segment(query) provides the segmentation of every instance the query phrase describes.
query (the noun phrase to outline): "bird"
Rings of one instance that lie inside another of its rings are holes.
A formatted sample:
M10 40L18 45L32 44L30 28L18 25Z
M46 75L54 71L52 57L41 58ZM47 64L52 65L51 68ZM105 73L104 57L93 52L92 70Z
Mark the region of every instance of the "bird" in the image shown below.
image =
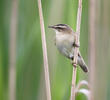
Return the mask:
M72 61L73 61L74 57L74 49L75 47L79 47L79 45L75 43L75 31L73 31L73 30L69 25L65 24L58 24L56 25L52 25L47 27L53 29L54 29L55 33L56 33L55 38L55 44L58 49L60 53ZM85 62L84 61L82 56L81 55L80 50L78 53L77 65L78 64L84 72L88 72L88 68Z

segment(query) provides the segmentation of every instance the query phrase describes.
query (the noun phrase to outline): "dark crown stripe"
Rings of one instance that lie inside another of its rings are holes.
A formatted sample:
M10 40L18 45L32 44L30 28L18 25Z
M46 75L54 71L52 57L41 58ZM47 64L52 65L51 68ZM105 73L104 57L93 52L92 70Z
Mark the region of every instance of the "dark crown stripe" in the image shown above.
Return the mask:
M65 24L56 24L58 25L54 25L57 26L69 26Z

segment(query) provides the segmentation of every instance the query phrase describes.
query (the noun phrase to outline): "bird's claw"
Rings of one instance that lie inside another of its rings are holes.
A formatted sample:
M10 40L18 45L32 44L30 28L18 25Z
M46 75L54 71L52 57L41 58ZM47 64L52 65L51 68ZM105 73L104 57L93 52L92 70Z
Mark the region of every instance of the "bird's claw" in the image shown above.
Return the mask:
M75 43L75 47L80 47L80 44Z
M73 59L71 62L71 63L75 68L77 65L78 64L74 63Z
M78 44L74 42L73 45L73 47L80 47L80 44Z

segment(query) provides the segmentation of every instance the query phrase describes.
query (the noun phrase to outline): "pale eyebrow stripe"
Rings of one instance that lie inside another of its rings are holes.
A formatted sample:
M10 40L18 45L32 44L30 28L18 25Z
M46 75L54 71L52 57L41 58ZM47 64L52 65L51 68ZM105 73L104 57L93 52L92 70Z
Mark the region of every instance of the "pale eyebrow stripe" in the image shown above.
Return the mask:
M66 28L66 26L55 26L57 29L57 27L60 28Z

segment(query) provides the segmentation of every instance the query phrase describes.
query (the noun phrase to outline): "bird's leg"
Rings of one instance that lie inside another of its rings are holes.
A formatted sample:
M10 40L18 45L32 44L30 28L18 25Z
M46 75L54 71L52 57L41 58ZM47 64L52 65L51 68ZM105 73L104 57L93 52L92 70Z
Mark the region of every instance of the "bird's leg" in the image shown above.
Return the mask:
M70 56L71 62L71 64L74 66L72 67L77 67L77 65L74 61L74 56Z
M69 59L71 59L71 64L75 67L78 65L75 63L74 62L74 56L73 56Z
M77 64L73 62L75 61L71 60L71 65L72 63L73 67L77 67Z
M78 37L78 33L76 33L75 32L74 37L73 47L78 47L79 49L80 45L80 44L76 42L76 37Z

